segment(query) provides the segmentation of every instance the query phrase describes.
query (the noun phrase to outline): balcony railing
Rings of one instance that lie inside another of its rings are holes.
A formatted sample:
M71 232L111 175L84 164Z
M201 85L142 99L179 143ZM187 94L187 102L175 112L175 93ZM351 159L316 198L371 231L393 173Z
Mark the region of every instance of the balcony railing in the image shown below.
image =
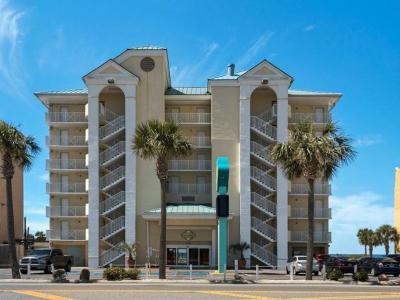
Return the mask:
M47 206L46 209L46 216L49 217L81 217L86 216L86 206Z
M169 160L168 163L168 167L170 171L211 171L211 160Z
M83 170L87 169L85 159L48 159L46 162L46 169L49 170Z
M47 230L47 239L50 240L87 240L87 230L85 229L74 229L70 230L65 230L67 231L59 230Z
M303 207L289 207L289 217L296 218L307 218L308 216L308 209ZM314 211L314 217L317 218L331 218L331 208L315 208Z
M85 183L79 182L77 183L70 183L66 184L60 183L47 183L46 188L47 193L87 193Z
M55 123L59 122L60 123L82 123L87 122L84 112L49 112L47 113L46 114L46 121L49 123L55 122Z
M167 121L172 121L176 123L185 124L210 124L211 122L211 114L209 113L166 113L165 117Z
M194 147L211 147L211 138L208 136L190 136L188 139L188 140L192 145Z
M186 183L169 183L167 192L171 194L207 194L211 193L211 184L207 184Z
M297 123L303 121L308 121L314 123L326 123L330 121L331 119L331 114L327 112L328 113L321 113L323 114L317 113L306 113L296 112L291 114L291 117L289 117L289 123Z
M308 236L308 235L307 231L289 231L289 238L291 242L307 242ZM331 232L323 231L315 231L314 234L314 242L326 243L330 243L331 241Z
M46 145L49 146L87 146L86 139L85 141L85 136L69 136L65 137L61 136L47 136L46 139Z
M309 191L309 187L308 184L296 184L292 183L291 186L291 190L290 188L289 194L296 195L308 195ZM331 188L330 184L320 183L316 183L314 186L314 194L326 195L330 195L331 193Z

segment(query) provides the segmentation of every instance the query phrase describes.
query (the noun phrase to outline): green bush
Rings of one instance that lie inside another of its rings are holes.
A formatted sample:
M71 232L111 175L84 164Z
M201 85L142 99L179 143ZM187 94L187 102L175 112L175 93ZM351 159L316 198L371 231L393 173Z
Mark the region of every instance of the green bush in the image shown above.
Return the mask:
M81 270L80 275L79 281L80 280L82 282L89 282L90 280L90 271L87 269L85 268Z
M133 269L129 269L124 271L124 278L135 280L139 279L140 270L139 270L135 268Z
M103 273L103 278L109 281L113 281L120 280L124 279L125 275L125 271L123 268L115 267L108 267L110 268L106 268Z
M363 282L368 281L368 273L364 270L360 270L362 271L359 271L355 273L354 273L352 277L354 281L358 281Z
M329 280L337 281L345 276L343 274L340 270L336 269L333 269L333 270L329 272L327 277L328 277Z

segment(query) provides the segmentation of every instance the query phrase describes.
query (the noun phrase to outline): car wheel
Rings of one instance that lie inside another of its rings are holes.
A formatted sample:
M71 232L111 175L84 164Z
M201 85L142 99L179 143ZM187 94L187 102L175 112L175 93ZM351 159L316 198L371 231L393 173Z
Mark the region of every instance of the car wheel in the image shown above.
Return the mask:
M27 274L27 270L20 270L21 274Z
M46 274L50 274L51 272L51 265L47 265L44 270L45 275Z
M66 265L65 270L66 272L70 272L71 270L71 263L70 262Z

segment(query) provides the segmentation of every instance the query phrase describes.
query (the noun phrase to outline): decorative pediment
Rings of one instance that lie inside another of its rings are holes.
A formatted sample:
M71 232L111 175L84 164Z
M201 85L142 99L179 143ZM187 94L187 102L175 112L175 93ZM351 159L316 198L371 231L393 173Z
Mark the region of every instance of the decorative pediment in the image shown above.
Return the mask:
M268 61L267 60L263 60L258 64L241 75L239 78L244 79L253 79L251 78L258 79L287 79L291 81L294 79L289 75Z
M114 60L110 59L83 77L85 83L89 80L95 80L102 81L106 80L123 81L132 81L136 82L140 79L137 76L126 69L116 62Z

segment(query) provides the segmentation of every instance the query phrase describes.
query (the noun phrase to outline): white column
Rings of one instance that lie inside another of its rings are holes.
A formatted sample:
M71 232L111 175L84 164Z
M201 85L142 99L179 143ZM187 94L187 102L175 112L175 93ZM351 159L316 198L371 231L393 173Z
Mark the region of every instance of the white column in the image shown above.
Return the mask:
M88 146L89 168L88 166L89 181L88 200L89 204L88 227L89 231L88 246L88 266L91 268L97 268L99 265L99 101L98 97L100 90L100 86L88 86L88 129L89 133L88 142Z
M213 227L211 231L212 236L211 239L211 266L214 267L217 265L217 236L215 227Z
M288 257L288 181L280 167L278 167L277 170L277 246L278 268L282 270L285 269ZM278 115L277 120L277 141L281 143L287 141L288 133L288 90L287 86L279 86L276 91L278 107L277 111Z
M250 201L251 192L250 185L250 100L251 88L248 86L241 86L240 89L240 158L240 241L250 244L251 228ZM250 250L245 250L245 257L249 258ZM248 259L247 264L249 267L250 263L250 259Z
M125 241L129 244L136 243L136 154L132 151L131 144L132 139L135 133L136 123L136 85L129 85L123 88L125 96L125 139L126 143L125 156L126 163L125 185L126 198L125 211Z

